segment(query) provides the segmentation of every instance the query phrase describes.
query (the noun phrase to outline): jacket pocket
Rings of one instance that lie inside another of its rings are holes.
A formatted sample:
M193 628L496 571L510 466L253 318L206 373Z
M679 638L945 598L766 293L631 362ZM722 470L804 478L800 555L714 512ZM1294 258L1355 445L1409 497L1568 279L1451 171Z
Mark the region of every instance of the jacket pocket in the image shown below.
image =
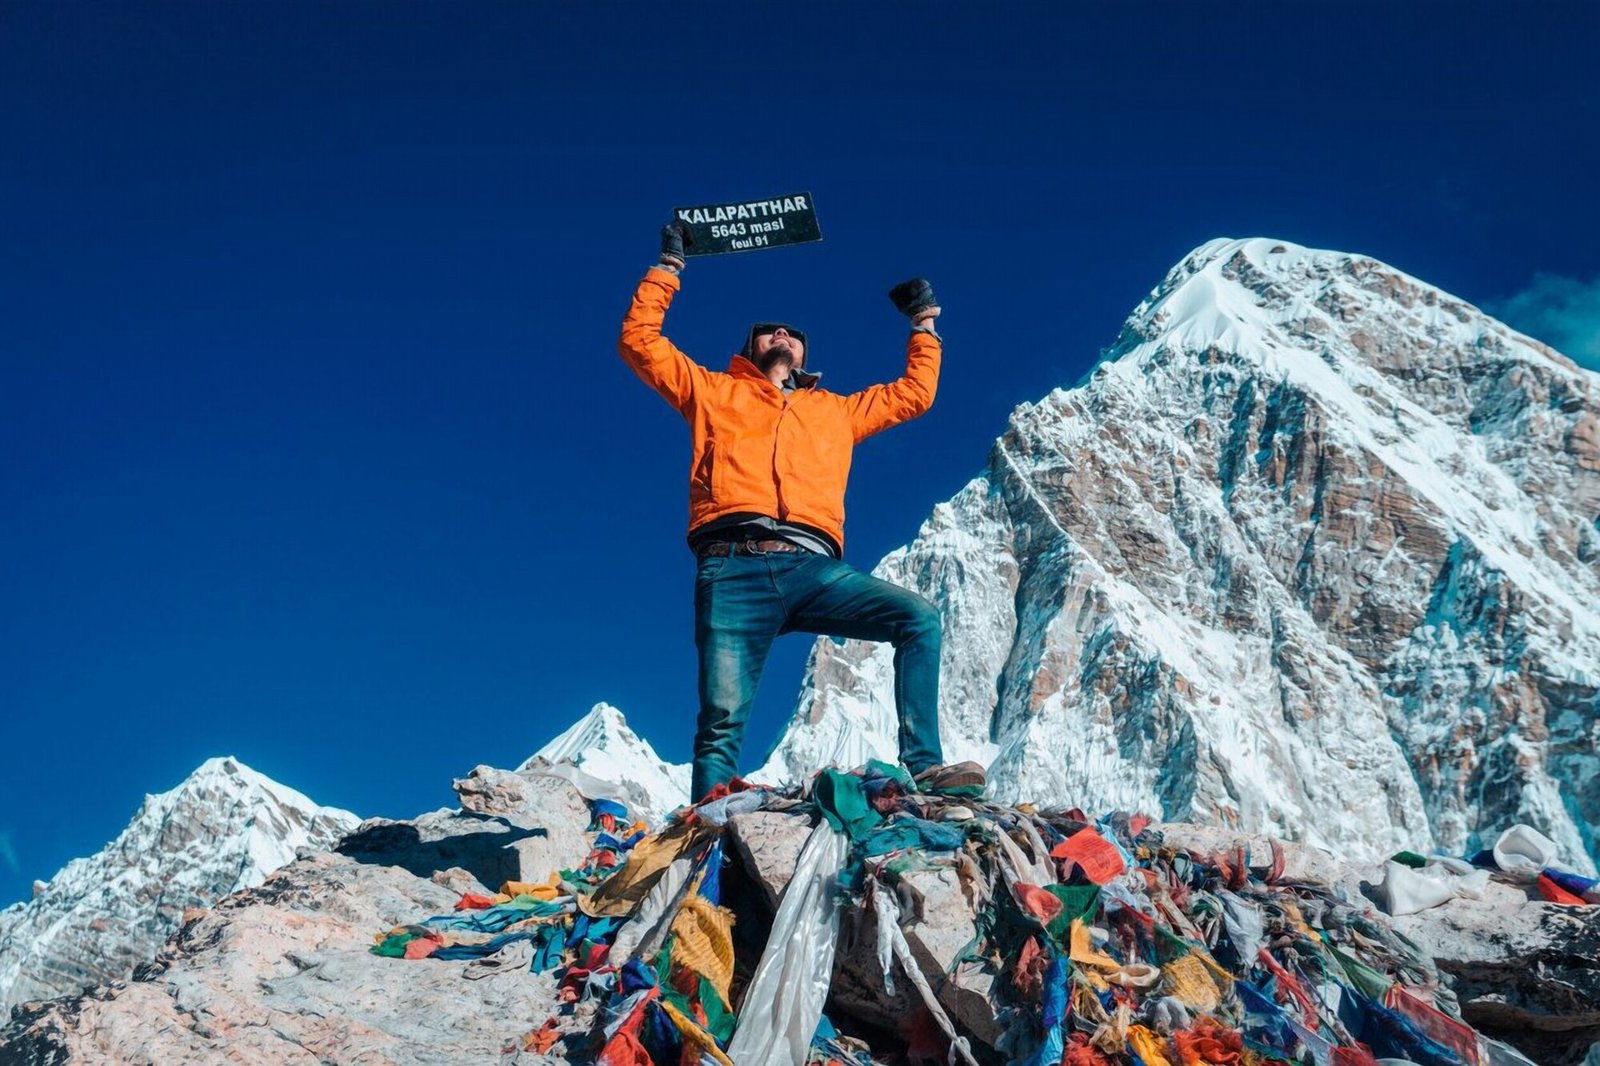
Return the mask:
M735 459L739 452L736 440L722 438L708 442L709 488L712 500L719 503L726 503L734 496L739 494L744 484Z
M715 463L713 442L707 441L691 474L691 494L710 498L714 496L713 483Z

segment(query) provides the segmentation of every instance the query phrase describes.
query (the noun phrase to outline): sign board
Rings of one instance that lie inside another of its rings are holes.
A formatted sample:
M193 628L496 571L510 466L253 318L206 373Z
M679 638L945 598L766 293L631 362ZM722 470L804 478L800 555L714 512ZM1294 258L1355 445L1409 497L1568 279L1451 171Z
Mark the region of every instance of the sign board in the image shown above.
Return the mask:
M811 194L807 192L767 199L675 208L673 217L688 224L693 237L692 246L685 248L688 256L722 254L822 240Z

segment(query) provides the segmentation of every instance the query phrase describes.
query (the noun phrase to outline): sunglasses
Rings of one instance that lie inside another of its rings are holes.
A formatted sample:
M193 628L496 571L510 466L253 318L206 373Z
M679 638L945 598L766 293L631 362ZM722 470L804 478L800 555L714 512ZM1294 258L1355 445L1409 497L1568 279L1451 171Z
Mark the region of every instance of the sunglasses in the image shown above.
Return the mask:
M782 323L757 323L752 327L751 334L752 341L755 337L771 335L781 328L793 338L798 341L804 346L806 342L806 336L804 332L792 326Z

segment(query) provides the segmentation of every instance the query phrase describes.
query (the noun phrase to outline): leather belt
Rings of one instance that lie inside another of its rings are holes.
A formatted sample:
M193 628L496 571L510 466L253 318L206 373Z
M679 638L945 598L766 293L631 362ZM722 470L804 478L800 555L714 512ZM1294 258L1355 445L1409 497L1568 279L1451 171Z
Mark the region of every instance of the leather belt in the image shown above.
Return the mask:
M740 555L762 555L772 553L804 552L806 549L783 539L769 539L753 540L739 541L714 541L703 547L699 553L700 558L713 556Z

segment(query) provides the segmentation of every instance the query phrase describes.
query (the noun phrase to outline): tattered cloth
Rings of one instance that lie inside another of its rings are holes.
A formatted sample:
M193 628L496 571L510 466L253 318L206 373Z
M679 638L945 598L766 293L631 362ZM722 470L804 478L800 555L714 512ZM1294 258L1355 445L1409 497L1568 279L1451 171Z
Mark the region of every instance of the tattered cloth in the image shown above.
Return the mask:
M1430 1066L1484 1066L1488 1042L1459 1019L1448 984L1428 959L1399 937L1363 901L1344 900L1322 885L1282 882L1283 854L1257 868L1243 849L1204 856L1169 847L1141 815L1116 814L1091 822L1080 811L1043 812L921 792L902 770L875 763L857 772L824 769L807 790L721 789L700 808L684 809L654 836L622 831L628 813L614 806L596 814L598 857L541 885L506 884L497 897L463 897L461 912L380 933L374 953L411 958L481 958L526 939L538 946L531 969L558 967L561 1011L523 1042L547 1051L558 1041L587 1061L635 1066L689 1063L871 1063L871 1049L823 1015L840 913L875 911L885 987L903 972L924 1007L907 1016L898 1055L910 1044L975 1065L973 1039L948 1016L934 990L952 975L928 972L906 943L895 893L905 879L931 867L952 869L973 909L978 935L950 964L988 975L992 1007L1007 1036L981 1057L1036 1066L1255 1064L1276 1061L1322 1066L1371 1066L1379 1056ZM723 840L730 814L777 806L815 827L755 971L765 991L759 1003L745 1002L751 962L737 956L733 912L722 905ZM1535 872L1529 889L1579 900L1592 886ZM593 1031L560 1028L582 1000L600 1001ZM818 833L838 846L818 848Z

